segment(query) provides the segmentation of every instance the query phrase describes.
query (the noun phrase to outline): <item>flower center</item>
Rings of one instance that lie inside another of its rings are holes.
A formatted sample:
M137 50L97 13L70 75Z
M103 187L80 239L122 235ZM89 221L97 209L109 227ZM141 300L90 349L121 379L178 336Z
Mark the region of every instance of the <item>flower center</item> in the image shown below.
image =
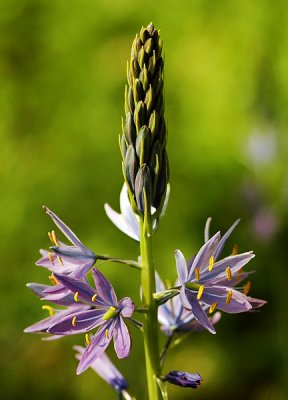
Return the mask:
M119 311L117 308L110 306L108 311L103 315L103 320L109 320L116 317Z

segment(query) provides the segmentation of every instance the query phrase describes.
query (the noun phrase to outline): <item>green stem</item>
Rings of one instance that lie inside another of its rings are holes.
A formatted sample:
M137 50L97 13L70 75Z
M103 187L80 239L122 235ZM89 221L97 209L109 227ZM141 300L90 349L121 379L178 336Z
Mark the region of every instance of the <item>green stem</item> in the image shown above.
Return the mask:
M161 395L160 395L156 377L159 376L161 371L160 365L158 332L157 311L157 304L153 297L156 288L155 285L155 271L153 259L152 242L152 224L151 215L147 214L146 213L145 218L140 218L140 248L142 263L141 277L142 295L142 305L148 310L145 314L144 335L144 344L146 364L146 369L148 388L149 400L159 400Z

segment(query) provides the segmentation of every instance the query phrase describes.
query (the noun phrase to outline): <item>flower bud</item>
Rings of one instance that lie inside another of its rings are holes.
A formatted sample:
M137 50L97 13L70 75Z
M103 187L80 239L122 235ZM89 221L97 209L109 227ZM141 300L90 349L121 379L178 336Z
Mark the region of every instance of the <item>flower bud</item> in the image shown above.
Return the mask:
M166 375L165 380L172 384L177 385L183 387L188 387L196 389L201 383L203 380L201 376L197 373L192 374L187 372L181 371L171 371Z

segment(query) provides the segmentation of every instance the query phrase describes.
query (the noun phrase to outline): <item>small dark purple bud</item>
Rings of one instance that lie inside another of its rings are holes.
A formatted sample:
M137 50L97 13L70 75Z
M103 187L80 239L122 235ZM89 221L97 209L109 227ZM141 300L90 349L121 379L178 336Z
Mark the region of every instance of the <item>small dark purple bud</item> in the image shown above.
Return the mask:
M139 75L139 78L143 86L145 93L149 87L149 80L148 71L146 67L146 65L145 64Z
M153 90L151 84L147 92L146 93L144 101L145 105L146 103L147 110L147 114L149 115L152 109L154 100Z
M150 34L148 30L146 28L142 28L140 32L140 37L143 43L144 43L150 38Z
M156 55L155 50L153 50L153 54L150 58L148 62L148 71L151 75L151 77L153 77L156 67L156 63L157 63L156 59Z
M189 387L195 389L200 385L203 380L201 376L197 373L192 374L182 371L171 371L166 375L165 380L172 384L183 387Z
M158 127L159 119L157 111L156 112L155 108L150 116L148 126L150 128L153 139L156 136Z
M138 63L137 59L134 58L131 63L132 63L131 68L134 78L138 78L140 71L139 63Z
M145 42L144 47L144 49L146 53L150 56L152 54L153 48L153 43L152 38L150 38Z

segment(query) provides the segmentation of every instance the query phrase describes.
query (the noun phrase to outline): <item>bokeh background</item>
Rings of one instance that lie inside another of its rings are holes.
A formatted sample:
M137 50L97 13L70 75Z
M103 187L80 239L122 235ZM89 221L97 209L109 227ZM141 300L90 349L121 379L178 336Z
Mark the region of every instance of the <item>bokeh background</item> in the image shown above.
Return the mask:
M286 0L224 1L192 0L93 0L1 0L0 5L0 71L1 75L0 108L1 162L0 175L1 193L0 197L1 319L0 329L1 351L1 399L31 399L54 400L114 399L117 395L91 371L75 377L76 363L71 345L83 343L83 338L73 337L45 343L36 335L22 334L23 328L46 316L38 299L25 286L26 281L48 283L47 273L33 264L38 259L38 249L49 246L47 232L53 225L40 206L46 204L74 229L86 245L97 253L136 258L138 254L137 243L120 233L106 218L102 205L107 202L117 209L122 181L118 143L123 105L126 63L135 32L152 20L161 31L165 47L166 111L169 133L168 149L171 169L171 197L166 216L161 223L155 241L157 267L163 278L176 278L173 251L179 247L188 258L203 243L203 231L206 217L213 216L212 229L224 231L240 216L241 223L226 246L227 255L236 242L241 252L254 249L257 256L249 268L258 272L252 276L252 295L269 301L260 313L223 316L215 337L206 332L191 337L168 355L166 368L200 372L205 381L196 392L170 386L171 399L210 399L287 400L287 300L288 175L287 171L288 73L288 30ZM133 393L141 400L146 398L143 354L140 334L133 330L133 350L130 358L116 364L128 379ZM105 264L100 267L115 285L119 296L130 295L138 302L139 282L138 272L121 266Z

